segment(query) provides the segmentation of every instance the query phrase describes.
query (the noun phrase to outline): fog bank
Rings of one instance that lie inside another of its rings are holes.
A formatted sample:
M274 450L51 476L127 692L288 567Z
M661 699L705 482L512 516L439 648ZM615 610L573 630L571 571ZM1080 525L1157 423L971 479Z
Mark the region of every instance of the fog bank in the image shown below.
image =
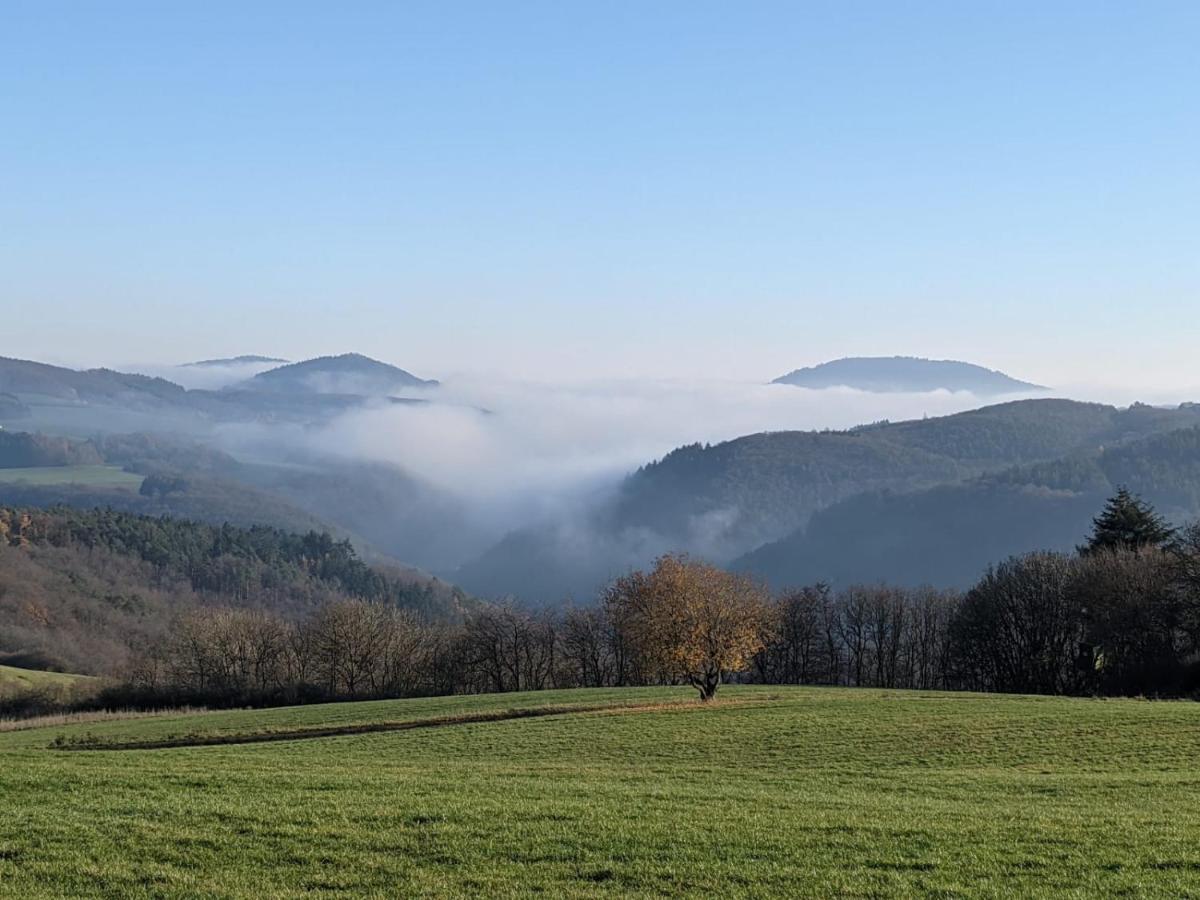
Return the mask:
M990 401L968 393L877 394L844 388L813 390L789 386L713 381L609 381L563 386L493 379L451 379L430 396L434 402L424 406L384 406L347 412L311 438L325 451L396 464L446 490L491 505L521 500L547 506L612 481L683 444L717 442L763 431L842 429L869 422L939 416L976 408Z

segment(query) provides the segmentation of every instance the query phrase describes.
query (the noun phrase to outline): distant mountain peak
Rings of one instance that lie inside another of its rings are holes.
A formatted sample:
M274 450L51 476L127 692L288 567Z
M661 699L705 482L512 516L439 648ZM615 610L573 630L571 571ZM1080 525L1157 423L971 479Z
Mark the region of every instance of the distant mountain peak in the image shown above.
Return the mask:
M818 389L842 387L877 393L924 392L937 390L966 391L983 395L996 395L1048 390L1043 386L1016 379L1004 373L970 363L954 360L935 360L916 357L895 356L891 357L847 357L800 369L775 379L772 383Z
M240 355L233 357L201 360L182 364L180 368L196 368L219 367L239 365L262 364L287 364L290 360L260 355Z
M245 385L254 389L338 393L386 394L398 388L423 388L436 386L438 381L422 379L403 369L371 358L359 353L345 353L340 355L324 356L280 366L255 375Z

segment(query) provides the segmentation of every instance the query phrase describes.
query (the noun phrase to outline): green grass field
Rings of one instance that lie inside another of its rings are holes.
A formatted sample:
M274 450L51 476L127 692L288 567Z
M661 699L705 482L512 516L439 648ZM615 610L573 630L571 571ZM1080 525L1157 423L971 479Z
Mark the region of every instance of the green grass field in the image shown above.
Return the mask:
M70 686L90 679L86 676L26 669L0 665L0 689L10 688L19 689L38 688L51 685Z
M701 707L682 689L597 690L335 705L102 722L0 733L0 894L7 896L294 896L345 892L378 896L887 896L1200 896L1200 705L1183 702L1114 701L834 689L724 688L717 703ZM88 734L109 746L286 732L295 739L221 746L93 750L50 749L51 741ZM298 736L310 729L388 727L432 719L438 727L330 737ZM444 724L465 716L549 706L556 715Z
M37 467L23 468L0 468L0 483L24 483L32 485L47 486L77 484L95 487L110 487L139 489L144 476L124 471L117 466L91 465L86 466Z

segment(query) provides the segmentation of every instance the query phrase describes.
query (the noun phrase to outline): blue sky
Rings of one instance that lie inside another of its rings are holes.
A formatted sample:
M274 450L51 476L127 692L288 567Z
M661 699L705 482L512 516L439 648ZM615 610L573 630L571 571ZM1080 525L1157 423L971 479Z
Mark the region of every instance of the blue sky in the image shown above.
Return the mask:
M0 354L88 364L178 360L243 352L302 356L356 349L431 376L494 370L525 377L594 376L767 379L791 368L850 353L964 357L1048 384L1200 385L1195 356L1200 330L1200 4L1194 2L466 3L0 3Z

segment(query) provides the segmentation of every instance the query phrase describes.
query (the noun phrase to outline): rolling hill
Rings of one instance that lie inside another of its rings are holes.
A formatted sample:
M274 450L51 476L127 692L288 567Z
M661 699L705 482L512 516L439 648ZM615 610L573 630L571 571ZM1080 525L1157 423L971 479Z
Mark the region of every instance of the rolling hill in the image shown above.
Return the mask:
M380 402L381 397L395 403L427 403L427 398L391 398L392 391L437 384L418 379L403 370L350 353L344 357L316 360L276 368L232 387L219 390L189 389L163 378L103 369L77 370L30 361L0 358L0 394L7 398L0 405L1 417L21 421L23 429L38 428L77 435L147 431L203 432L216 423L245 422L313 424L323 422L352 409Z
M402 369L356 353L349 353L336 356L322 357L282 366L260 373L242 384L246 390L300 393L357 394L373 396L386 396L398 390L435 387L439 382L419 378Z
M0 665L0 691L38 689L44 687L70 687L77 684L91 681L91 677L51 671L28 669L4 665Z
M1177 524L1200 516L1200 429L1194 426L1032 466L1017 467L960 483L907 493L869 493L854 497L816 513L805 527L739 558L733 565L780 586L826 581L836 584L885 580L908 585L927 583L947 587L967 587L989 563L1042 548L1069 552L1082 542L1100 506L1122 485L1141 495Z
M38 669L64 670L94 675L115 673L129 659L131 648L147 646L162 634L174 615L191 607L208 605L258 608L295 618L337 597L355 597L409 609L434 620L458 617L466 596L438 580L365 564L351 546L316 531L300 534L259 525L246 528L132 514L112 510L0 508L0 663Z
M1169 409L1140 405L1124 408L1054 399L1013 401L945 417L866 426L845 431L761 433L710 446L683 447L629 475L611 501L584 521L552 522L515 532L457 572L454 579L470 590L490 596L510 593L545 603L560 602L564 596L590 597L605 580L664 551L685 550L725 563L798 532L822 509L859 510L871 516L876 496L940 496L990 473L1106 450L1113 460L1124 445L1136 456L1140 439L1200 426L1200 408L1190 405ZM1045 527L1053 545L1077 538L1074 531L1045 522L1030 527ZM852 542L854 524L843 525L839 540ZM1094 502L1090 497L1079 499L1068 518ZM960 571L977 575L980 566L963 562ZM759 557L738 563L760 572ZM881 566L870 570L871 578L889 576ZM986 536L978 536L980 549L993 547ZM847 513L847 523L858 522L858 514ZM992 498L999 504L1006 495L1002 491ZM914 519L897 526L912 529Z
M77 370L30 361L0 357L0 391L15 397L29 407L46 403L65 404L93 404L129 406L139 409L159 409L186 402L186 389L164 379L141 375L122 373L107 369Z
M793 371L776 379L772 383L818 389L846 387L864 391L888 393L896 392L961 391L987 396L1047 390L1041 386L1013 378L1001 372L964 362L893 356L844 358Z
M423 571L443 571L454 567L467 547L479 553L488 543L468 515L463 501L412 476L395 466L310 454L297 446L269 461L244 462L216 448L181 436L141 433L101 436L85 442L43 434L0 431L0 503L22 506L108 507L138 514L175 516L213 524L266 525L290 531L322 530L351 541L366 557L383 565L409 571L414 578L427 578ZM39 463L44 468L15 468Z
M854 494L881 489L904 490L953 482L1020 463L1042 460L1165 428L1200 424L1200 411L1140 412L1065 400L1016 401L944 417L867 426L844 431L761 433L710 446L683 447L633 473L623 484L612 518L619 527L646 527L669 536L682 536L723 519L721 538L731 545L749 546L796 527L817 510Z
M916 897L1181 897L1193 893L1200 860L1200 793L1193 764L1200 749L1200 709L1193 703L826 688L728 686L712 704L695 704L686 688L608 689L331 704L54 724L0 733L6 806L21 813L0 817L0 884L15 897L126 896L135 881L155 895L245 897L309 895L488 897ZM170 751L137 748L173 739Z
M287 359L258 355L248 354L234 357L201 360L182 364L183 368L222 368L226 367L265 364L286 364L291 362Z

